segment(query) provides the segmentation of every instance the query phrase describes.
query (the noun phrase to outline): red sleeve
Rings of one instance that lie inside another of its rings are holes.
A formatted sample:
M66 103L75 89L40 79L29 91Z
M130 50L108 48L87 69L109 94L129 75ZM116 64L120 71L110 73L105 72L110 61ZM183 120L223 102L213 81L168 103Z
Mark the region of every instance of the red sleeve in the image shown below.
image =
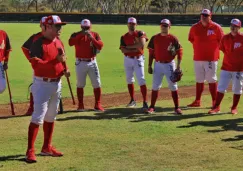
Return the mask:
M145 38L145 39L147 43L148 39L146 33L142 31L138 31L137 33L139 38Z
M72 46L77 44L79 39L78 38L78 33L74 33L70 36L69 41L69 46Z
M192 43L194 42L194 37L193 34L194 36L194 31L193 26L192 26L189 32L188 40Z
M220 45L219 49L224 53L225 53L225 49L224 45L225 37L223 37L220 42Z
M22 50L25 56L28 60L29 62L31 57L30 56L29 50L23 47L22 46Z
M154 50L154 42L155 36L153 36L150 40L147 47L149 50L149 51Z
M224 34L223 30L221 26L218 26L218 31L219 29L218 34L218 41L220 42L222 38L224 35Z
M103 42L102 42L100 37L98 33L95 33L94 36L95 36L93 40L92 38L92 43L94 44L95 48L98 48L96 49L101 50L103 46Z
M183 49L181 47L178 51L177 49L177 53L176 51L178 59L181 60L182 60L183 53Z
M121 36L120 41L120 48L118 49L120 49L126 46L124 39L124 36Z
M4 57L4 61L7 62L8 62L9 56L10 50L11 52L11 47L9 38L7 34L8 33L4 33L6 34L6 44Z

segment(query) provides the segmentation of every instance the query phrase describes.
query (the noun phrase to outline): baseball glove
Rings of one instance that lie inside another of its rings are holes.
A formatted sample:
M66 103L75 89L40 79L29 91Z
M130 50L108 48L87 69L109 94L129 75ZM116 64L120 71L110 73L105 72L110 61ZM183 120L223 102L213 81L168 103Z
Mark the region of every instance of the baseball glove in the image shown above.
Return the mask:
M170 78L173 83L180 81L183 75L183 73L181 69L176 69L172 74Z

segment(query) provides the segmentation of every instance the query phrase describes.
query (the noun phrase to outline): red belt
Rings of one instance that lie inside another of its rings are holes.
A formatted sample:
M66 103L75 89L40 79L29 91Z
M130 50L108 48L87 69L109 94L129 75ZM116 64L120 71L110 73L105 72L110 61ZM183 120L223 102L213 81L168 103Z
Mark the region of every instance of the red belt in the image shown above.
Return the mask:
M59 82L60 80L60 78L53 79L49 78L43 78L43 81L46 82Z
M93 58L89 58L85 59L87 58L83 58L81 59L82 58L77 58L79 62L80 61L90 62L94 60L95 60L94 56Z
M156 59L156 62L161 63L170 63L172 61L157 61Z
M125 56L132 59L138 59L142 56Z

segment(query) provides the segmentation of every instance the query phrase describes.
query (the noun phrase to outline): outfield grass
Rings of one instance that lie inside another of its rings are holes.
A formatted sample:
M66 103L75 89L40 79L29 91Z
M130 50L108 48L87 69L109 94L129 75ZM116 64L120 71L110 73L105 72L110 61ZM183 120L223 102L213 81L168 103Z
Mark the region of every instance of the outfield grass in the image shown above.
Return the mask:
M27 144L27 129L29 121L29 117L19 117L8 119L0 119L0 128L1 132L0 147L0 170L14 171L19 170L78 170L111 171L121 170L128 171L155 170L159 171L163 170L170 171L188 170L193 171L204 170L233 170L235 171L242 170L243 165L242 160L243 151L242 140L242 122L241 115L235 116L227 114L211 116L206 114L209 109L206 108L211 102L209 95L203 97L205 106L200 109L192 109L188 110L184 109L184 116L178 116L172 115L173 108L171 100L158 102L158 106L162 106L164 108L157 108L158 113L151 115L145 115L141 113L139 109L127 109L122 106L117 108L108 109L106 113L102 114L92 112L80 113L70 113L59 115L56 124L53 141L54 145L65 153L64 157L60 158L43 157L37 156L37 164L26 164L23 160ZM222 108L222 112L229 112L229 108L231 104L231 94L227 94L223 102ZM41 128L36 142L37 154L42 146L43 133ZM193 99L182 99L181 103L183 107ZM239 107L239 113L243 113L243 108Z
M99 32L105 45L103 51L99 54L97 58L100 70L103 89L103 93L123 92L127 91L123 63L123 56L119 50L120 36L128 31L126 25L93 25L93 30ZM8 23L0 23L1 29L5 30L9 35L13 50L11 54L11 58L9 62L9 74L13 95L14 102L21 102L26 101L27 91L28 86L31 82L32 78L32 70L30 65L25 58L22 52L21 47L25 40L31 35L39 31L40 29L38 24ZM184 71L183 79L179 85L194 85L194 79L192 57L192 49L190 44L187 40L189 29L189 27L173 26L171 32L178 37L184 49L184 58L182 63L182 67ZM69 58L67 63L72 73L71 81L74 92L76 88L76 79L74 63L75 60L74 55L74 48L68 47L68 37L74 32L80 30L79 24L70 24L65 26L61 38L65 44L66 52ZM138 29L145 31L149 38L160 31L158 26L138 26ZM63 97L70 97L65 79L63 79ZM148 88L151 88L152 84L152 76L147 74L147 60L146 63L146 76ZM91 95L93 91L91 87L90 81L87 81L87 86L85 90L85 95ZM6 90L1 96L0 103L4 103L8 102L8 93ZM146 49L145 53L146 59L148 59L148 52ZM224 30L229 31L225 27ZM139 89L137 85L135 89Z

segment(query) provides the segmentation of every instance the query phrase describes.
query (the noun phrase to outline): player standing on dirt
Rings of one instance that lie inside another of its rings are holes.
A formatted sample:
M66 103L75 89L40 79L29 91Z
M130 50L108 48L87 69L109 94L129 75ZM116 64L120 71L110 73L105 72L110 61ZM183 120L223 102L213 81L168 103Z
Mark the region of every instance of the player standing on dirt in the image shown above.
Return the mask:
M32 163L37 161L36 160L34 145L39 128L39 125L44 122L43 126L44 134L44 141L41 152L41 155L48 156L59 157L64 154L55 149L51 144L54 127L54 121L57 114L57 111L61 94L61 78L63 74L67 77L70 77L70 73L65 66L66 57L64 53L64 49L63 44L57 37L59 37L61 33L61 27L67 23L62 22L58 16L54 15L46 18L44 23L45 27L45 31L43 33L43 37L41 37L32 44L30 50L30 59L34 73L34 80L32 90L34 101L34 110L31 121L29 126L28 135L28 146L26 154L26 162ZM60 48L63 53L58 52Z
M136 103L134 95L134 83L135 81L133 73L135 72L138 83L140 86L140 90L142 94L143 98L143 109L146 113L148 109L147 98L147 89L145 80L144 65L145 61L144 52L143 50L146 42L148 39L145 32L137 30L136 31L137 21L135 18L131 17L128 20L128 32L122 36L121 35L120 44L120 49L124 55L124 66L125 68L127 85L131 100L127 106L128 107L135 107Z
M35 34L34 34L30 37L29 38L23 45L22 48L22 50L28 61L30 62L30 48L33 43L34 42L39 39L39 38L43 36L43 32L45 31L45 27L44 24L45 20L47 17L45 16L41 18L40 23L41 32L39 32ZM32 114L34 110L34 104L33 97L31 89L32 82L29 87L30 87L30 98L29 107L25 115L32 115Z
M232 80L232 90L234 93L233 100L233 104L231 107L231 112L233 115L238 113L237 108L242 92L243 82L243 36L241 33L240 35L241 21L238 19L232 19L230 24L231 24L230 28L231 32L230 33L223 36L222 41L221 39L220 49L224 54L223 64L222 64L219 83L218 85L218 89L216 101L214 106L212 107L214 108L207 113L211 114L215 114L220 112L220 105L226 91L231 80Z
M217 90L217 76L216 74L218 61L220 54L219 47L220 41L223 35L223 32L221 26L211 20L212 14L210 10L204 9L201 13L201 20L197 23L192 26L190 30L188 40L192 43L194 51L194 67L196 78L196 99L192 103L187 106L190 107L201 107L201 96L204 89L204 85L205 79L209 84L209 89L211 94L212 100L212 106L213 106L216 98Z
M176 70L180 70L180 66L182 57L182 47L179 42L177 38L173 35L169 33L170 28L171 26L171 22L167 19L163 19L160 26L161 28L161 33L154 35L150 40L150 41L148 45L149 53L149 57L148 72L149 74L153 74L153 83L151 99L151 104L149 108L148 113L153 113L155 110L155 105L159 92L159 90L162 84L162 80L164 76L166 77L168 84L173 100L175 107L174 112L175 110L175 114L181 115L182 113L181 108L180 110L179 106L178 87L176 82L172 82L171 78L174 71ZM174 59L177 54L178 61L177 62L177 67L174 60ZM155 59L154 68L154 70L152 67L153 59Z
M8 68L8 64L9 54L11 50L11 47L9 38L6 32L2 30L0 30L0 94L4 92L6 88L6 82L4 70L5 72Z
M104 109L101 104L101 85L99 69L97 63L96 59L97 53L99 53L103 46L103 43L98 33L91 31L91 24L90 20L86 19L85 19L81 21L81 31L72 34L70 38L69 39L69 45L71 46L75 46L76 64L75 62L76 67L77 85L77 94L79 103L77 111L84 111L84 105L83 100L84 92L84 88L86 84L86 80L87 74L88 74L92 84L95 98L95 102L94 109L97 111L101 111L103 113Z

